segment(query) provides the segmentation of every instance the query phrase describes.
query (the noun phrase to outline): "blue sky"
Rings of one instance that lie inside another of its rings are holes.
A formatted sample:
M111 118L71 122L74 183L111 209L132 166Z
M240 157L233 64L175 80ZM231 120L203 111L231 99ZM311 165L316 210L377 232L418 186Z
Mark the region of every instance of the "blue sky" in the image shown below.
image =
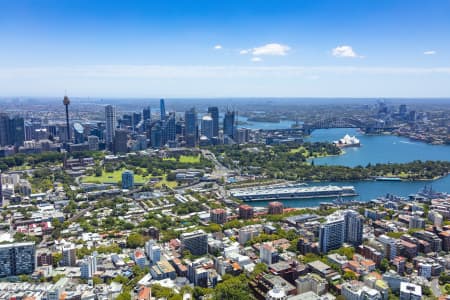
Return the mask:
M242 96L291 97L450 97L450 0L409 1L399 0L353 1L292 0L226 1L199 0L181 1L165 1L19 0L0 0L0 96L59 96L67 90L69 95L84 97L234 97Z

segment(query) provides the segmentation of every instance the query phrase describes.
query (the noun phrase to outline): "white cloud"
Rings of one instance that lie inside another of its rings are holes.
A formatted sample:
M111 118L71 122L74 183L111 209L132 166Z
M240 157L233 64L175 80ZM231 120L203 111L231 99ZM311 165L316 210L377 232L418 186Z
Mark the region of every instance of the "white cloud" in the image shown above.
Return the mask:
M263 60L259 57L252 57L251 60L253 62L260 62Z
M336 57L349 57L351 58L362 57L356 54L356 53L351 46L346 45L342 45L332 49L332 55Z
M258 47L252 49L251 53L256 56L263 55L264 55L285 56L289 52L291 48L289 46L276 43L271 43Z
M426 55L435 55L436 53L436 51L434 50L427 50L429 51L424 51L423 54Z
M219 44L214 46L214 50L221 50L223 48L222 45Z
M251 51L247 49L242 49L244 50L240 50L239 54L244 55L249 53Z

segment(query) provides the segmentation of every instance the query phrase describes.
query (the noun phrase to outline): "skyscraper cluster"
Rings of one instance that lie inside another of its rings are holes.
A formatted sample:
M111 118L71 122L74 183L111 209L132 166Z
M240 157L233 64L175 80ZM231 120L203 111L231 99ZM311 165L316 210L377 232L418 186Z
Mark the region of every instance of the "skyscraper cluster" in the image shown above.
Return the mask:
M206 112L199 112L194 106L182 113L167 110L164 98L159 100L159 116L152 116L152 109L147 105L139 112L125 112L119 115L116 106L107 104L104 108L104 121L94 122L84 122L78 119L70 119L69 108L71 101L68 96L64 96L62 103L65 111L59 120L49 120L45 118L32 117L26 120L22 117L16 116L12 117L4 113L0 113L0 147L6 146L3 151L14 153L39 153L43 151L57 151L64 149L69 152L86 151L108 150L115 154L122 154L131 151L140 151L148 148L177 147L192 147L225 144L241 143L249 139L244 130L237 130L236 111L228 110L223 114L223 122L219 112L219 108L215 106L208 107Z
M237 137L236 128L235 111L227 111L225 115L223 125L224 135L221 136L219 129L219 111L218 107L209 107L206 114L199 118L199 112L193 107L184 112L184 118L178 118L174 112L166 113L165 101L161 98L160 103L160 116L159 120L150 122L150 128L148 131L148 136L150 140L150 146L154 148L158 148L166 146L173 147L181 146L192 147L223 143L234 143L233 139Z

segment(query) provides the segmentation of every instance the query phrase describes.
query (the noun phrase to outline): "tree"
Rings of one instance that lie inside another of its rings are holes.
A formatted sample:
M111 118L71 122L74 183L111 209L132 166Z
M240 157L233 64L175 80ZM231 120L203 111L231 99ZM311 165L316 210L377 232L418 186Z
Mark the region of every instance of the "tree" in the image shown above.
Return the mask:
M260 274L267 271L268 269L267 265L264 263L259 263L257 264L256 264L251 274L251 278L255 278L256 277Z
M445 288L447 294L450 294L450 284L445 284L444 288Z
M193 290L193 295L195 299L201 299L199 298L206 296L204 295L209 295L211 293L210 289L199 287L201 286L195 286Z
M204 228L209 232L220 232L222 229L220 225L215 223L210 223L207 228Z
M231 299L233 300L248 299L248 296L251 292L248 286L248 280L245 275L241 275L237 277L233 277L227 280L220 283L214 288L213 297L214 300L227 300Z
M23 282L29 282L31 281L31 277L28 275L20 275L19 278L20 281Z
M99 277L95 276L94 278L93 276L93 281L94 285L102 284L103 282L103 280Z
M141 234L134 232L135 233L131 233L127 238L127 247L130 248L134 248L143 247L145 242L143 237Z
M432 295L432 291L430 287L428 286L422 286L422 289L423 295L427 296L431 296Z
M131 296L129 291L128 290L124 290L122 293L117 296L116 300L131 300Z
M53 268L54 267L58 267L59 263L62 259L62 253L60 252L54 252L56 253L52 253Z
M356 280L357 278L354 272L350 271L346 271L343 276L343 279L346 280Z
M158 284L154 284L152 287L152 296L153 296L159 299L162 298L167 299L171 299L173 296L174 298L175 293L173 289L166 287L164 287Z
M176 179L176 174L175 172L171 172L167 174L166 179L168 181L175 181Z
M340 248L331 252L336 253L338 253L339 255L346 256L350 261L353 257L355 252L355 249L352 247L342 247Z
M128 278L122 275L118 275L112 280L115 282L122 284L126 284L129 280Z
M65 275L63 274L60 274L56 275L52 277L52 281L54 284L58 282L60 279L65 277Z
M186 249L182 251L182 256L183 258L191 260L195 258L194 255L192 255L190 251Z
M96 167L95 170L95 176L97 177L101 177L103 172L102 168L100 167Z
M382 272L386 272L388 270L389 266L389 261L385 258L383 258L380 264L380 269Z
M442 272L439 277L439 283L441 284L445 284L450 283L450 275L445 272Z

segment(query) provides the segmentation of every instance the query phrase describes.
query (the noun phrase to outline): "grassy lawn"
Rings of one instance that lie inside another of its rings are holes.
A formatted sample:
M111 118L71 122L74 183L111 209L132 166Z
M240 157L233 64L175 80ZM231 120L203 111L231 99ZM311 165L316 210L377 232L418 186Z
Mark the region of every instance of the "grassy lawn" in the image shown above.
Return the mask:
M16 166L11 168L11 170L15 171L19 171L30 170L31 168L32 167L26 164L25 164L21 166Z
M126 170L124 169L120 169L122 170L117 170L113 172L103 172L102 176L98 177L94 175L88 176L82 178L82 182L89 182L112 183L116 183L122 179L122 172ZM151 179L151 175L144 177L141 175L134 174L134 179L135 183L143 183Z
M98 177L94 175L88 176L83 177L81 181L85 183L97 183L97 182L101 183L116 184L122 180L122 172L127 169L122 169L112 172L103 172L102 176ZM134 183L142 184L148 181L152 178L151 174L145 177L145 176L134 174ZM177 182L173 181L167 181L165 174L162 180L155 185L158 188L162 186L162 184L166 184L168 186L173 188L177 186Z
M166 176L167 175L164 175L162 180L155 184L156 189L157 188L161 188L163 184L167 185L168 187L173 188L177 187L177 182L175 181L167 181Z
M330 155L325 152L313 152L308 154L310 155L305 158L317 158L329 156ZM289 152L290 154L301 153L306 154L307 152L307 150L302 146L300 146L300 147L292 149L291 148ZM341 154L345 153L342 150L341 149Z
M306 149L302 146L299 147L294 149L290 149L289 153L295 154L296 153L302 152L302 153L306 151Z
M200 161L201 155L193 156L180 155L179 162L182 163L199 163ZM164 160L170 160L174 161L177 159L173 157L169 158L165 158Z

